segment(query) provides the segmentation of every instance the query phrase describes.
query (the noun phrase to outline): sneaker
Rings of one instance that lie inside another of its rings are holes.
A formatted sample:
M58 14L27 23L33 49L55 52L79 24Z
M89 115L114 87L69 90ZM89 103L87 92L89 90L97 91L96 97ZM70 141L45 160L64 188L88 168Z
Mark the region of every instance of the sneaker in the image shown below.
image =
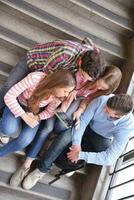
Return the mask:
M2 144L7 144L9 142L10 138L6 136L0 136L0 140Z
M25 168L25 167L23 164L12 176L10 180L10 185L14 187L20 186L19 185L22 181L26 175L27 175L30 168Z
M24 180L22 185L24 189L28 189L27 190L32 188L32 187L36 185L36 183L46 174L40 171L40 170L36 168L36 169L27 176Z

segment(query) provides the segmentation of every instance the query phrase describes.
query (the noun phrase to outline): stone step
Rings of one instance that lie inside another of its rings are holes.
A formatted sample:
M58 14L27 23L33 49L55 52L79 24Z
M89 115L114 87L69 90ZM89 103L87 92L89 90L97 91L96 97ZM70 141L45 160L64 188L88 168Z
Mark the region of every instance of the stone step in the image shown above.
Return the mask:
M69 191L65 191L62 189L57 188L53 186L46 185L41 183L39 183L31 190L27 191L22 189L23 188L17 187L19 188L14 188L10 186L7 184L9 179L10 179L11 174L6 172L0 171L0 192L1 196L0 199L5 197L6 199L13 199L14 197L14 200L25 200L23 199L29 200L27 199L32 200L68 200L70 197L70 193ZM9 197L10 195L10 198Z
M0 27L1 39L3 36L3 39L11 41L16 42L17 46L19 46L25 49L28 49L36 43L44 43L48 41L49 38L49 40L53 39L52 40L56 39L54 36L50 38L50 34L47 34L47 32L40 29L32 25L31 25L23 20L18 18L17 17L7 13L6 12L1 10L0 15ZM20 25L21 23L21 27Z
M113 13L114 14L120 18L115 17L117 18L114 18L119 21L120 23L122 20L122 24L127 24L125 25L129 24L130 19L129 15L129 11L126 6L124 6L117 1L119 0L115 1L117 0L109 0L111 1L103 0L89 0L90 3L91 2L92 2L97 5L98 5L98 9L104 8L103 10L104 14L107 9L107 12L106 12L108 16L112 18L113 17L115 16L111 14ZM88 0L87 0L83 0L87 2ZM104 10L105 8L105 12Z
M119 46L120 44L118 34L115 33L99 25L94 22L90 21L85 18L83 18L78 14L74 12L73 12L66 8L58 4L58 0L57 2L50 0L51 1L46 1L46 3L42 3L45 1L39 0L38 1L38 2L35 0L26 0L25 2L35 8L39 10L40 13L42 11L47 14L51 19L51 21L55 17L55 22L59 27L66 29L69 33L71 25L75 29L76 27L76 30L80 29L81 30L95 36L101 40L107 41L107 42L116 46ZM109 38L106 38L106 35L109 35ZM76 32L75 34L77 35L77 31ZM103 36L102 34L103 31ZM66 24L66 28L65 26Z
M48 185L49 182L54 179L54 175L53 177L52 172L45 175L41 181L34 187L30 190L28 191L24 190L20 187L16 188L12 188L9 184L9 180L11 176L11 175L22 163L23 160L24 162L24 158L22 155L18 154L14 154L3 158L0 158L0 187L3 186L11 190L12 189L14 189L15 195L17 191L21 192L20 191L25 195L25 194L30 195L35 195L38 197L37 200L40 197L42 197L53 200L66 200L70 199L72 190L73 188L73 184L71 179L64 176L65 177L63 177L52 185Z
M91 30L87 30L87 28L88 27L84 25L87 23L90 25L88 19L86 23L81 21L81 23L85 27L79 28L78 25L79 25L78 21L78 16L74 18L77 19L77 26L72 23L72 21L71 20L71 24L67 22L68 20L65 21L65 19L63 20L58 17L55 16L50 13L46 12L43 7L46 7L48 12L48 9L47 4L41 5L39 3L38 7L37 7L26 2L22 1L21 2L9 0L4 0L3 3L8 5L13 8L28 16L32 17L37 20L45 26L47 25L47 30L50 26L50 30L55 28L57 34L57 31L61 31L63 36L63 34L64 34L72 37L78 40L82 39L85 36L90 36L98 45L102 49L109 59L111 55L111 61L113 57L118 60L123 60L123 56L121 52L121 46L120 48L121 43L120 43L118 35L116 33L112 33L111 31L107 29L103 29L103 34L99 34L99 31L95 31L98 26L101 30L103 28L99 25L92 23L91 21L92 25L89 29ZM109 37L106 37L105 33L108 33ZM43 8L44 9L39 8L39 4ZM59 13L59 9L56 13L56 14ZM95 26L95 28L90 28L93 26ZM32 1L33 4L36 1ZM70 16L69 12L67 16ZM73 19L73 16L71 16L71 19ZM96 36L96 32L97 32L98 36ZM57 6L56 9L57 11ZM111 40L109 41L106 40Z
M4 183L0 183L0 200L10 199L11 200L52 200L52 199L45 197L40 197L35 194L25 192L22 190L18 190L17 188L17 190L13 188L9 187L5 184ZM4 176L8 175L4 173Z
M0 39L0 61L7 64L11 66L15 66L15 64L19 61L20 57L22 57L26 54L26 50L23 48L16 46L15 44L2 39Z
M134 9L134 4L133 0L128 0L126 1L122 0L118 0L116 1L120 3L125 6L126 6L130 9Z
M110 11L106 9L92 1L88 0L70 0L65 4L63 0L56 0L57 3L59 3L69 9L73 12L80 13L78 14L84 17L101 25L106 27L111 30L125 35L125 37L129 37L128 38L132 36L134 32L131 26L130 25L130 17L128 20L128 15L125 17L120 16L114 13L110 10ZM127 12L128 14L128 11Z

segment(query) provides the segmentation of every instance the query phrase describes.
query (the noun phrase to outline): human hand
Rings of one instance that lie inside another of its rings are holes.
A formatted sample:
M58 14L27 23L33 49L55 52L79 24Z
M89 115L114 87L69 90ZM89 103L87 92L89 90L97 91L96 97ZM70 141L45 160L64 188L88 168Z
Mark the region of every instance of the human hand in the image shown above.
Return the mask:
M75 129L77 130L80 126L80 117L82 113L81 109L78 109L77 111L73 113L73 119L75 122Z
M58 113L62 113L64 111L60 108L57 108L56 111Z
M28 125L32 128L36 127L39 123L39 119L37 115L35 115L32 113L25 113L20 117L23 119L27 125Z
M70 152L67 153L67 158L73 162L77 163L80 151L81 151L81 147L78 145L72 145L70 148Z

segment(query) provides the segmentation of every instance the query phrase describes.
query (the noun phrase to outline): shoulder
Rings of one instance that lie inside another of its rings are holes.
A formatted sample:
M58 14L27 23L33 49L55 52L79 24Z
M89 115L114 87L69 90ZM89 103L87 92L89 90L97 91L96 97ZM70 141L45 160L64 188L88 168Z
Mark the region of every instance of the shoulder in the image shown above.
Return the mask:
M97 102L98 105L102 105L107 103L108 99L112 97L113 96L115 95L113 94L109 94L111 95L103 95L96 98L92 101L95 105Z
M47 75L43 72L32 72L28 74L26 78L29 80L32 80L33 82L37 82L41 80L44 76L45 76Z
M47 75L43 72L32 72L28 74L27 77L32 77L30 78L34 77L33 78L37 77L41 77Z

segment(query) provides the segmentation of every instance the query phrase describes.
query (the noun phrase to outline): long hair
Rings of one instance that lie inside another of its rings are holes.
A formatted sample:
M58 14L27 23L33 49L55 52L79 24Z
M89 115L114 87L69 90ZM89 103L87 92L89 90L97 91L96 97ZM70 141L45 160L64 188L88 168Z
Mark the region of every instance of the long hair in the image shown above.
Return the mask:
M99 78L101 79L107 84L109 88L106 90L99 90L94 93L90 95L90 98L88 102L90 103L93 99L102 95L108 95L114 92L118 87L120 83L122 76L121 70L117 67L112 65L108 66L107 66L105 70L104 75L101 77ZM89 88L91 89L91 90L95 88L96 86L96 82L92 83L89 83L84 86L86 88L84 89Z
M75 78L74 78L72 73L66 70L65 70L62 69L55 72L44 77L39 83L31 96L27 101L27 103L29 110L36 114L39 112L39 103L43 100L47 99L51 96L49 95L54 95L54 89L68 87L75 87Z

